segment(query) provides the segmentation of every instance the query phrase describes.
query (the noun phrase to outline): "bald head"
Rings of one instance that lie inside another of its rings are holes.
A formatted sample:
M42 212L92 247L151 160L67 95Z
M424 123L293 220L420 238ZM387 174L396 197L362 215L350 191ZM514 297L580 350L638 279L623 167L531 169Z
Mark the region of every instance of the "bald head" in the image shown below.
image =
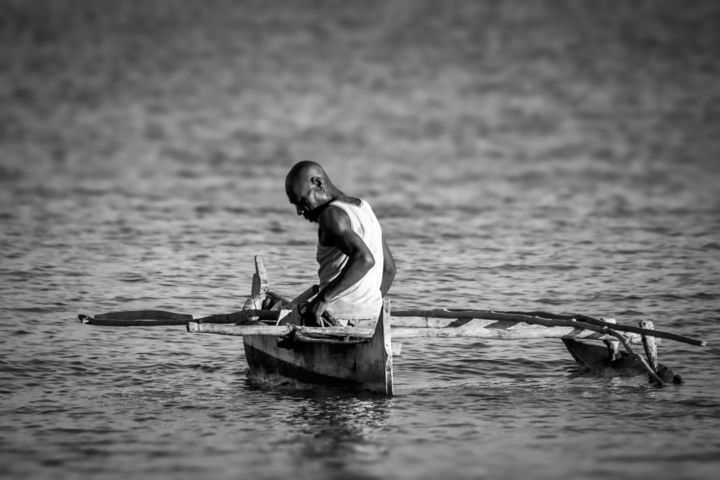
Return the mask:
M315 162L306 160L296 163L287 174L285 182L286 193L290 202L296 207L298 215L302 215L310 221L317 221L320 210L341 193L331 182L323 168Z
M323 168L317 163L309 160L305 160L297 163L291 168L286 177L285 184L286 193L290 196L291 192L304 185L311 184L314 176L326 183L330 183L327 175Z

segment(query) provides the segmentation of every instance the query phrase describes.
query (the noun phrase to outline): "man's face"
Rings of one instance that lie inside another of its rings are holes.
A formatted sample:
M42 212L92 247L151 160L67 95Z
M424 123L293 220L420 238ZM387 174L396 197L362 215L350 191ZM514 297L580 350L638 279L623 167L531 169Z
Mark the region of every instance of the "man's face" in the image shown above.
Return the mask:
M322 203L318 200L318 188L310 182L305 182L301 183L297 182L286 191L290 203L296 207L297 214L302 216L311 222L317 222L319 216L321 212Z

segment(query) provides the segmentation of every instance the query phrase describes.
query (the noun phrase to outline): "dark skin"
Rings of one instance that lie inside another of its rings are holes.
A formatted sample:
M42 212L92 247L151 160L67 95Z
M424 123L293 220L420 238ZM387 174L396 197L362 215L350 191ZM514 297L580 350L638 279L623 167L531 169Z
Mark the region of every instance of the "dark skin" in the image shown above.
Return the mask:
M359 206L361 201L357 198L348 196L334 186L322 168L316 163L307 161L296 164L286 178L286 192L290 203L296 207L297 213L311 222L318 222L318 239L321 245L337 247L348 257L348 262L338 276L323 289L308 306L308 313L313 316L317 323L322 325L321 317L326 310L329 301L362 279L375 264L375 259L361 237L353 231L347 214L341 209L329 204L336 200ZM387 295L396 273L396 267L391 253L383 237L382 243L384 256L383 275L380 289L383 296Z

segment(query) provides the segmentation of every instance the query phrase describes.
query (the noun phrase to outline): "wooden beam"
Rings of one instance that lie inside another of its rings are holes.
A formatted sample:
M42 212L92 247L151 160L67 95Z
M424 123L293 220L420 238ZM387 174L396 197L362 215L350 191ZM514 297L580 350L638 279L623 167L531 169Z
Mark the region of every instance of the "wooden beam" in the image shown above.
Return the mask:
M139 310L135 311L124 311L112 312L95 315L94 318L100 320L140 320L144 319L149 320L178 320L182 323L193 319L192 315L160 310Z
M643 335L642 338L642 343L650 366L654 372L658 372L658 356L655 338L651 336ZM653 322L649 320L641 320L639 323L640 327L647 330L653 330L654 326Z
M193 320L197 323L214 323L225 324L238 323L242 324L252 322L256 322L262 320L275 321L279 318L280 312L279 310L243 310L225 314L216 314L203 317Z
M607 348L609 356L609 361L614 361L620 359L621 355L619 349L619 342L616 338L612 337L612 339L608 339L604 340L604 342ZM612 318L605 319L606 323L617 324L616 320Z
M569 327L542 327L526 325L507 324L502 328L469 327L463 328L427 328L391 327L392 338L396 339L405 338L481 338L506 340L548 338L557 338L562 337L580 339L599 339L612 338L607 334ZM300 334L317 336L367 338L371 337L373 332L371 328L345 327L309 327L294 325L231 325L227 324L188 322L188 331L195 333L208 333L238 336L246 336L267 335L281 337L296 329ZM640 343L639 335L636 341Z
M524 313L510 312L501 312L477 310L461 310L436 309L432 310L402 310L393 312L393 318L404 317L438 318L462 320L467 319L482 319L501 320L548 326L573 326L577 328L585 328L594 327L634 333L668 339L697 346L705 346L707 342L671 333L655 330L651 330L625 325L613 324L589 317L580 315L576 316L546 314L549 318L544 318ZM546 313L544 312L527 312L532 313Z
M93 317L89 315L79 314L78 319L83 323L88 325L107 326L149 327L162 326L173 326L186 325L189 320L175 319L170 318L162 319L142 318L138 319L108 318L103 318ZM187 316L192 319L191 315Z
M400 331L401 328L450 329L472 329L482 328L487 330L492 329L501 329L506 330L515 326L527 328L528 324L524 322L507 321L476 318L440 318L418 317L391 317L392 332ZM576 334L571 332L581 332L585 331L578 325L573 324L568 327L562 327L567 334L554 334L561 330L555 330L548 332L547 337L565 337L569 335L573 338L581 338L602 340L606 339L615 341L614 337L589 331L583 334ZM640 344L640 334L627 333L632 344ZM554 327L534 326L539 332L543 329L555 328ZM539 334L531 338L546 338L545 334ZM490 334L485 338L494 338ZM424 335L418 334L413 336L420 337ZM449 337L453 335L447 334L442 336Z
M251 292L252 296L260 296L264 298L269 288L268 275L264 263L264 259L262 255L256 255L254 258L256 271L253 277L253 283Z
M664 382L657 374L648 364L643 357L634 352L634 351L625 337L618 332L609 329L609 333L614 336L623 343L627 353L634 358L645 368L649 375L651 379L656 385L660 387L664 386Z
M250 336L265 335L281 337L289 333L295 329L299 332L305 335L313 335L341 337L371 338L374 332L374 328L342 327L309 327L294 325L234 325L211 323L188 322L187 327L188 331L194 333L208 333L237 336Z
M478 338L508 340L554 338L593 339L602 340L615 338L607 334L571 327L541 327L515 324L512 328L465 327L459 328L427 328L393 327L391 331L393 339L414 338ZM630 339L633 343L640 343L640 336Z

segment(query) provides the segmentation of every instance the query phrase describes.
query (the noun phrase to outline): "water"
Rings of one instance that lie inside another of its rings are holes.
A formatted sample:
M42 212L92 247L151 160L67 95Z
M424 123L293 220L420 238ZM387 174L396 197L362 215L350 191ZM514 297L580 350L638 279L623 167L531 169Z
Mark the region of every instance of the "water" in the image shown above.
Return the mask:
M36 1L14 6L1 30L4 79L0 158L0 299L0 476L11 478L438 478L714 478L720 463L720 179L718 163L718 46L712 2L686 11L666 1L629 7L617 1L601 12L557 2L459 3L454 8L408 2L372 3L361 9L328 2L269 9L258 2L218 2L201 11L153 1L145 11L133 3L79 2L82 15ZM101 328L78 324L76 314L150 308L203 315L237 310L250 290L253 254L264 253L272 288L290 296L314 282L314 227L295 215L284 194L283 178L290 165L303 157L320 161L341 189L369 200L380 218L399 269L391 295L393 308L450 307L568 312L614 317L627 324L650 317L657 327L708 340L705 349L664 341L659 359L685 377L686 385L654 389L641 378L602 379L579 375L560 341L407 340L394 363L397 396L387 399L329 388L298 391L252 385L238 338L187 334L180 328Z

